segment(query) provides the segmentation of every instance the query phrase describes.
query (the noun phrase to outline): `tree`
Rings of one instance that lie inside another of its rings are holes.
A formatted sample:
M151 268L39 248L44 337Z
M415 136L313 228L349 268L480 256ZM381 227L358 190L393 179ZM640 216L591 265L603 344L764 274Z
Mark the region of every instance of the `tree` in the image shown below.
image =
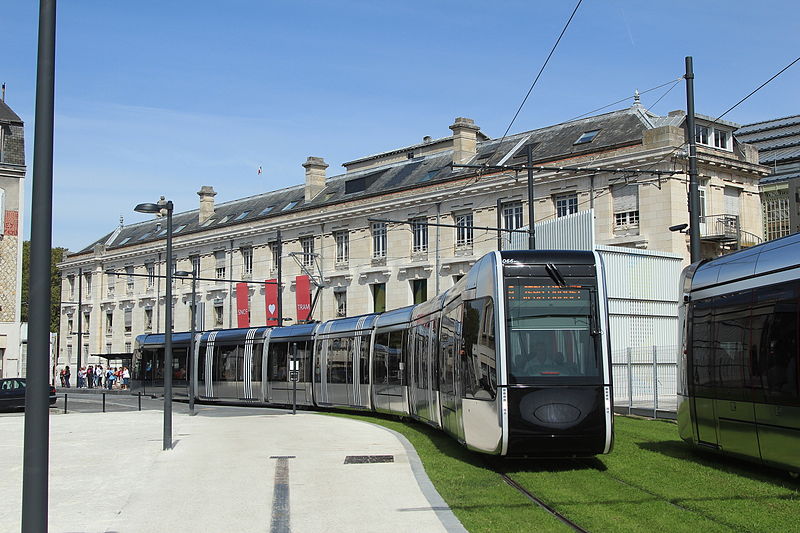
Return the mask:
M57 268L57 264L62 261L66 248L56 247L51 250L51 309L50 332L58 332L60 324L60 307L61 279ZM21 310L21 320L27 323L29 307L28 305L29 293L30 267L30 241L23 241L22 277Z

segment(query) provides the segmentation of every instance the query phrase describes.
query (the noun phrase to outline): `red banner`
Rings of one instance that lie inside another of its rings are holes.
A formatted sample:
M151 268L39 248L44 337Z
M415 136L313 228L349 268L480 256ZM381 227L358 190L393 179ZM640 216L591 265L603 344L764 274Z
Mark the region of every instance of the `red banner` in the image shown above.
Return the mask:
M310 281L307 275L296 276L296 299L297 319L298 323L306 321L310 319L311 307Z
M265 290L266 316L266 326L278 326L278 294L277 279L271 279L266 281Z
M236 288L237 312L237 327L241 328L245 328L249 327L250 323L249 298L248 289L248 283L237 283Z

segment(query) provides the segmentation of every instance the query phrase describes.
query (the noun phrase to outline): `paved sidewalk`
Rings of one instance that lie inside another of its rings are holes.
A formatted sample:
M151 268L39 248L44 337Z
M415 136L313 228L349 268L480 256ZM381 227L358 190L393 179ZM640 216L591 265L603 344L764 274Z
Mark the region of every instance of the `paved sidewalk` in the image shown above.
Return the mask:
M294 415L282 410L200 406L196 417L175 413L173 423L174 450L162 451L163 414L157 411L55 415L50 417L50 489L49 520L51 532L117 532L121 533L290 531L295 533L346 532L461 532L465 531L432 487L409 444L396 433L368 423L304 412ZM0 533L20 531L23 416L0 417L0 496ZM344 464L346 455L393 455L394 463ZM284 460L275 456L294 456Z

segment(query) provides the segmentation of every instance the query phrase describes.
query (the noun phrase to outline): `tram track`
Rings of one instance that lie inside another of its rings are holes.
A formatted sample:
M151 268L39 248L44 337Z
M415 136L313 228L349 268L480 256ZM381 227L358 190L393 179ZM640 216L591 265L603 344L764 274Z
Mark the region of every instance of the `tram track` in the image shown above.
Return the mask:
M497 472L503 480L506 483L532 502L575 531L583 533L589 533L588 531L566 517L544 501L536 496L520 484L506 474L501 472Z

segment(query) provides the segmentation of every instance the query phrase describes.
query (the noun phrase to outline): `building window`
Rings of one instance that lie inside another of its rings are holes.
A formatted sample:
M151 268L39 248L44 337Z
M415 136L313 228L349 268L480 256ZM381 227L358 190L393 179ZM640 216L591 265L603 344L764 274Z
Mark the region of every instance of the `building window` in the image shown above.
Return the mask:
M106 354L111 354L112 352L112 345L111 343L107 343L106 346Z
M132 343L130 342L125 342L124 347L125 345L125 353L130 354L132 353L131 347L132 349Z
M273 241L268 243L269 248L271 252L272 260L272 264L271 266L272 270L276 270L278 268L278 264L280 260L278 243L275 241Z
M695 141L696 143L729 151L732 151L732 136L730 130L721 129L716 127L712 127L700 125L695 125Z
M132 294L134 291L134 266L126 266L125 268L127 277L126 284L127 294Z
M302 249L303 257L302 261L304 266L310 267L314 265L314 239L313 235L308 237L302 237L300 240Z
M724 214L738 217L740 213L740 200L741 190L734 187L725 187L724 190L725 208L725 212Z
M251 276L253 269L253 247L241 247L242 263L242 276Z
M116 274L109 272L107 275L107 296L110 298L114 297L115 287Z
M124 329L125 333L131 333L132 329L132 309L127 307L124 311Z
M471 213L464 213L455 215L456 226L456 248L471 248L473 244L473 214Z
M347 263L349 260L349 234L347 230L334 232L334 235L336 243L336 263Z
M764 201L764 232L765 240L773 240L790 234L790 217L789 202L788 198L772 198L766 197Z
M152 307L144 310L144 331L152 331L153 313Z
M413 297L413 304L419 304L425 302L427 299L427 279L423 279L419 280L410 280Z
M83 325L82 323L83 330L83 334L88 335L90 330L90 324L91 312L86 310L83 314Z
M72 318L69 318L67 322L67 333L72 336L73 332L74 323Z
M374 258L385 258L387 254L387 224L383 222L372 223L372 241L373 245L372 256Z
M336 317L347 317L347 297L346 289L342 288L335 288L334 293L337 308L336 313Z
M215 303L214 308L214 327L220 328L223 327L224 311L223 305L220 301L220 303Z
M92 274L87 272L84 276L85 295L86 297L91 299L92 295Z
M377 283L371 285L373 298L373 312L379 313L381 312L385 312L386 308L386 288L385 283Z
M74 275L70 275L66 278L68 279L69 291L69 298L70 300L74 300L75 296L75 277Z
M71 344L67 344L66 348L67 354L67 362L71 364L72 360L73 347Z
M428 225L426 217L411 220L412 240L412 253L418 253L427 252L428 248Z
M200 273L200 256L195 254L194 255L190 255L189 259L190 259L192 266L192 271L194 275L199 277Z
M144 266L146 266L147 278L147 288L152 289L155 285L155 266L153 262L149 262Z
M521 228L523 224L522 204L519 202L515 202L504 205L502 209L503 225L503 229L515 230Z
M577 194L573 193L571 194L567 194L556 196L555 199L556 213L557 217L562 217L573 214L578 213L578 201Z
M107 311L106 314L106 334L109 335L113 334L113 311Z
M89 354L89 344L84 344L83 346L83 350L84 360L88 360Z
M215 275L216 279L224 279L226 276L226 272L225 259L226 255L225 251L218 251L214 252L216 265L215 270Z
M635 227L638 233L639 220L638 187L636 184L620 185L612 188L612 196L614 212L614 225L615 229L628 230Z

